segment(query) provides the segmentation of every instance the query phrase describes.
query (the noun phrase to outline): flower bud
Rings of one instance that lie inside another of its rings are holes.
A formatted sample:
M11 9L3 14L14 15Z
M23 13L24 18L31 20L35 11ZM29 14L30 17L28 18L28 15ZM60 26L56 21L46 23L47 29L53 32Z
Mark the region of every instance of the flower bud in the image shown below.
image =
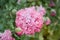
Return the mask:
M21 0L18 0L17 3L18 4L20 4Z
M20 29L19 27L15 29L16 34L19 36L21 36L23 34L23 30L22 32L21 27Z
M51 19L50 21L49 17L46 17L46 19L45 24L48 25L51 23Z
M56 11L55 10L51 10L51 16L56 16Z
M49 7L54 7L55 5L55 3L51 0L49 4Z
M14 13L18 10L14 9L13 8L12 13Z
M43 17L44 22L46 22L47 18L45 17Z
M15 32L20 32L21 31L21 27L20 29L19 27L15 29Z

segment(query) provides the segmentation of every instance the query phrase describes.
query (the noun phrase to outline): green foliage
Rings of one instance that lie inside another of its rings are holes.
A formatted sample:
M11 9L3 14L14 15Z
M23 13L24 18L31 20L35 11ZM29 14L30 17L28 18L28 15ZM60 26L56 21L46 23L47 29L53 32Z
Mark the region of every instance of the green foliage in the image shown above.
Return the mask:
M34 0L21 0L21 1L18 5L17 1L19 0L0 0L0 31L2 32L7 29L10 29L12 31L13 37L15 37L16 40L60 40L60 0L53 0L56 5L56 6L52 8L48 6L50 1L51 0L36 0L38 1ZM46 16L50 17L51 21L51 24L48 26L44 25L44 26L41 31L40 33L37 33L33 36L35 37L23 35L21 36L20 37L15 34L15 30L16 26L15 23L16 11L23 8L33 6L37 6L35 5L39 6L41 4L45 7L47 12L45 16ZM51 9L55 9L56 11L56 15L57 16L53 17L50 15L51 11L50 13Z

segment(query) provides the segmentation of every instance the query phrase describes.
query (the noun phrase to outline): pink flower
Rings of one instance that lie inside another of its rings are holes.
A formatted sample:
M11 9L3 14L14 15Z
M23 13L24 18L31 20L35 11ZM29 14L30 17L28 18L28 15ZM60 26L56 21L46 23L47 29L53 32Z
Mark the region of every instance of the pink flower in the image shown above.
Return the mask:
M29 7L29 8L21 9L21 10L17 11L17 13L16 13L16 19L15 22L17 27L20 27L22 30L19 32L18 33L20 35L20 34L23 34L23 33L29 35L29 34L34 34L35 32L40 32L41 29L43 25L43 23L44 21L43 21L43 16L42 13L45 13L45 11L44 8L41 7L40 10L41 10L39 13L35 8L34 6L33 7ZM41 11L43 11L41 12Z
M43 8L41 4L40 7L37 7L37 11L41 13L40 14L44 16L46 13L46 11L44 7Z
M12 36L11 31L9 30L5 30L5 32L4 33L0 33L0 40L15 40Z
M48 25L51 23L51 20L47 17L45 24Z

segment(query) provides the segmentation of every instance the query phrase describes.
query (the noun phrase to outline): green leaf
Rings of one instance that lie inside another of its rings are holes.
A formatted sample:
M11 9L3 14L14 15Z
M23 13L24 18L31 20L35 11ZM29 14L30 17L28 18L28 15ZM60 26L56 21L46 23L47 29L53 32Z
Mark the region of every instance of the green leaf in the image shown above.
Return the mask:
M39 40L44 40L43 37L43 35L41 33L39 36Z
M0 25L0 31L4 30L3 29L3 25L1 23Z

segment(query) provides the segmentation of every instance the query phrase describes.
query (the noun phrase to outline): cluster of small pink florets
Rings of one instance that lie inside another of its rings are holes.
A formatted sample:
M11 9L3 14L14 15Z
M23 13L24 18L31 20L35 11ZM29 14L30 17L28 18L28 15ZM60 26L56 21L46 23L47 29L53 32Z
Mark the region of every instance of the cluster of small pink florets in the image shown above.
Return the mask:
M0 40L15 40L12 36L11 31L9 30L5 30L5 32L4 33L0 33Z
M45 8L41 6L36 8L37 7L32 6L34 7L31 7L19 10L19 12L18 10L16 14L16 18L15 22L18 29L18 27L21 28L21 31L16 33L19 35L26 34L28 35L33 34L36 32L40 32L41 28L43 27L43 23L44 23L43 17L46 13L46 12ZM49 20L47 23L48 25Z

